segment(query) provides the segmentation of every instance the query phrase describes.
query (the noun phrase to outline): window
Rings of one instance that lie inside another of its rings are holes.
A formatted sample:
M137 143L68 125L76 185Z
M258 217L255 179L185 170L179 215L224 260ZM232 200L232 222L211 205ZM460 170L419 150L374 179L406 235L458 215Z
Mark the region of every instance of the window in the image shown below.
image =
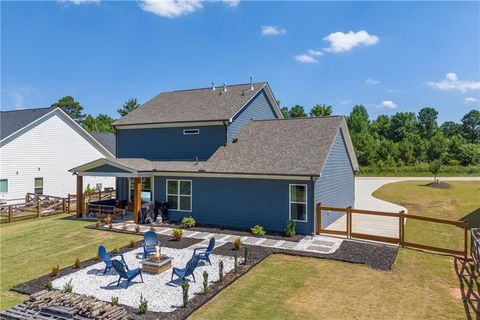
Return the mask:
M290 219L298 221L307 222L307 185L290 185L290 195L289 199L290 209Z
M183 129L183 134L186 135L190 135L199 134L199 129L185 129L184 131Z
M141 200L144 202L152 201L152 181L151 177L143 177L145 178L141 178L142 189L141 194ZM129 178L129 184L130 188L129 199L131 201L133 201L134 195L134 182L135 178Z
M0 193L8 193L8 179L0 179Z
M43 194L43 178L35 178L34 181L34 193L37 194Z
M183 211L191 211L192 205L192 180L167 180L167 196L168 208L172 210Z

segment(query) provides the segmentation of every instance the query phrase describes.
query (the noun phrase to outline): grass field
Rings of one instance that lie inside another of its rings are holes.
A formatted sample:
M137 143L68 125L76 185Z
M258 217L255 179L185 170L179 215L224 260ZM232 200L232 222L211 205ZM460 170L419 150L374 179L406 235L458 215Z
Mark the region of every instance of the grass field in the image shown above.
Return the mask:
M51 217L37 218L0 225L0 306L2 310L12 305L25 300L26 296L9 291L10 288L16 285L51 272L51 267L58 264L62 268L73 264L77 256L82 262L95 256L98 245L103 243L108 250L127 245L131 239L138 240L139 236L85 229L83 227L93 222L88 222L75 220L66 215L59 215Z
M455 272L452 258L408 249L401 249L393 270L388 272L373 270L365 266L319 259L278 255L271 256L192 315L190 319L295 319L299 318L334 319L465 319L466 315L461 296L460 281ZM452 182L453 189L444 190L425 187L423 182L408 181L386 185L374 193L377 197L403 205L412 213L444 218L459 219L467 216L475 221L478 214L480 182ZM449 235L424 232L419 226L407 220L406 232L409 237L428 242L435 242L445 237L446 244L453 245L457 242Z

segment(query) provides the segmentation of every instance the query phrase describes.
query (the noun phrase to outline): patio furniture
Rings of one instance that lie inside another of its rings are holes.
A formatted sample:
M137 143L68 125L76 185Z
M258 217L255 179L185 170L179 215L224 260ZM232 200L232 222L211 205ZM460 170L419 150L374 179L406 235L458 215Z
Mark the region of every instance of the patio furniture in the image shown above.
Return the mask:
M198 264L199 260L198 256L195 255L188 261L185 268L180 268L174 267L172 270L172 275L171 280L173 280L173 276L176 275L181 279L184 280L187 276L192 275L192 276L195 282L196 280L194 275L194 271Z
M151 254L155 253L156 251L157 240L157 236L155 232L153 231L149 231L144 234L143 250L144 248L143 258L145 259Z
M194 249L193 255L196 256L198 256L199 260L201 260L208 261L208 262L211 266L211 260L210 262L209 256L212 252L215 246L215 239L216 238L212 237L209 242L208 247L198 248Z
M121 279L127 279L127 288L132 280L139 275L140 275L142 283L143 283L143 279L142 272L140 268L138 268L131 270L126 269L126 265L121 262L117 260L112 260L112 264L114 269L116 270L119 275L119 280L118 278L117 286L121 285L120 284Z
M126 263L122 254L108 254L104 246L100 245L98 249L98 254L99 256L105 264L105 268L103 272L103 274L107 274L105 273L112 268L113 268L112 261L118 261L113 258L117 257L120 257L121 261L125 266L128 271L128 267Z

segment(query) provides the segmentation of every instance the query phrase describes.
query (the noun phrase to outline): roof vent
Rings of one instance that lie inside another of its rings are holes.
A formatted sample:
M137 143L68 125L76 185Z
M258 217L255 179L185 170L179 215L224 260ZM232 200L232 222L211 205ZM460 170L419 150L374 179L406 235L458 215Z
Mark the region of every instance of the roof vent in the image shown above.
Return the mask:
M233 138L232 143L234 143L238 142L238 138Z
M227 92L226 82L224 82L223 85L223 91L226 92Z
M212 86L211 90L214 91L216 90L215 86L215 82L213 80L212 82Z
M252 90L254 90L253 83L253 78L254 77L250 76L250 90L254 91Z

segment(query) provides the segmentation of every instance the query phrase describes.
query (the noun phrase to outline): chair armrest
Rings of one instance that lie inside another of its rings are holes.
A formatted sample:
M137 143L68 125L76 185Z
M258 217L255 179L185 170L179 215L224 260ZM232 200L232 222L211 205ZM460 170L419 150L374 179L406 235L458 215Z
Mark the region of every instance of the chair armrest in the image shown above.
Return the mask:
M197 250L204 250L205 251L209 248L207 247L204 247L200 248L195 248L194 250L194 254L197 254Z

